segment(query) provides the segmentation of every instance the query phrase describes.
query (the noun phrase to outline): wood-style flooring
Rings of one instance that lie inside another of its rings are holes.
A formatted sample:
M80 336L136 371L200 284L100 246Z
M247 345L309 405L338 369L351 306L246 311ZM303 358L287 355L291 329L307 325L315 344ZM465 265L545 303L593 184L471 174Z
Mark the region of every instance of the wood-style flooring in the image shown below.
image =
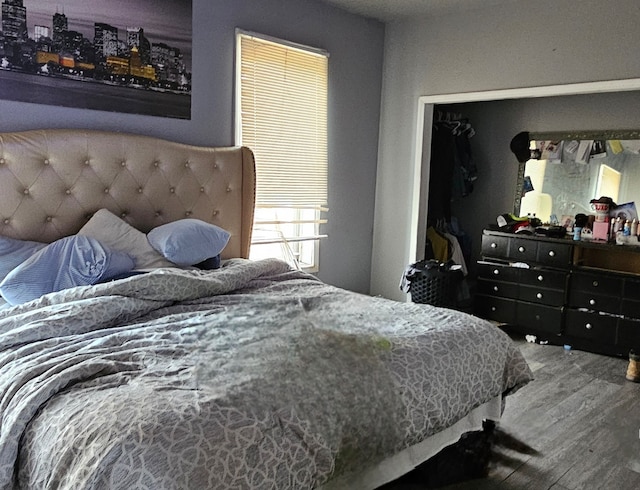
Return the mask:
M440 488L449 490L524 489L543 490L640 489L640 384L625 380L628 359L610 357L574 350L565 351L563 347L528 343L522 338L514 336L534 374L535 380L507 399L505 412L499 426L497 441L493 448L488 476ZM420 490L426 487L414 483L391 488L395 490ZM525 445L514 450L514 440Z

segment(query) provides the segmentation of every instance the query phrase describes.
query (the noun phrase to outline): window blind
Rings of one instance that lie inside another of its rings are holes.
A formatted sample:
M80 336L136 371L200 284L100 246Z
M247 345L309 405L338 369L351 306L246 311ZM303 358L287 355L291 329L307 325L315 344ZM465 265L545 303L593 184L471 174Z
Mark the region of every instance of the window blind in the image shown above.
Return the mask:
M328 57L326 53L238 31L239 90L237 96L239 120L237 126L239 143L251 148L255 155L257 176L256 189L256 208L316 209L319 224L321 211L326 211L327 199L327 99ZM274 224L256 221L256 226Z

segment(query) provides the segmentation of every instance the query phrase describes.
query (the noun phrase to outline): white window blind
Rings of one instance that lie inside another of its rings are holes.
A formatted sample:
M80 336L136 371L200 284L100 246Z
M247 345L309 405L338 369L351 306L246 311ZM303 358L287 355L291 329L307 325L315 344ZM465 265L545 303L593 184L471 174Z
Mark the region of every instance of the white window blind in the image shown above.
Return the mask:
M307 267L313 267L317 261L317 241L321 238L319 225L325 223L323 215L327 210L327 99L328 53L238 30L237 35L237 75L236 118L237 142L252 149L256 160L256 214L251 255L259 245L284 244L296 261Z

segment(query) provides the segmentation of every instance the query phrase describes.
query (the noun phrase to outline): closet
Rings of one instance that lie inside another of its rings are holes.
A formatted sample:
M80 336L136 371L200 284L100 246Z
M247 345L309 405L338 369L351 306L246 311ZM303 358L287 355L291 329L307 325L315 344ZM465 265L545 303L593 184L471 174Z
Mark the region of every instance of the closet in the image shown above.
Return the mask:
M451 202L463 198L472 192L477 175L477 170L472 155L470 140L475 133L470 121L458 113L436 110L434 114L432 136L427 225L427 235L425 245L425 259L437 259L442 262L453 261L462 266L466 276L467 271L466 264L472 261L471 238L464 231L456 218L451 212Z

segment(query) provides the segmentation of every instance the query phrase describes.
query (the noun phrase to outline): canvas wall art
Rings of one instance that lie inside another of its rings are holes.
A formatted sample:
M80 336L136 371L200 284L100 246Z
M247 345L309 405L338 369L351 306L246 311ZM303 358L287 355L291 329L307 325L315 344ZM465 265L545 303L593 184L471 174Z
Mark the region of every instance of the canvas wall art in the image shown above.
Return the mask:
M2 0L0 42L0 98L32 103L189 119L191 113L192 0L65 0L59 3L48 0Z

